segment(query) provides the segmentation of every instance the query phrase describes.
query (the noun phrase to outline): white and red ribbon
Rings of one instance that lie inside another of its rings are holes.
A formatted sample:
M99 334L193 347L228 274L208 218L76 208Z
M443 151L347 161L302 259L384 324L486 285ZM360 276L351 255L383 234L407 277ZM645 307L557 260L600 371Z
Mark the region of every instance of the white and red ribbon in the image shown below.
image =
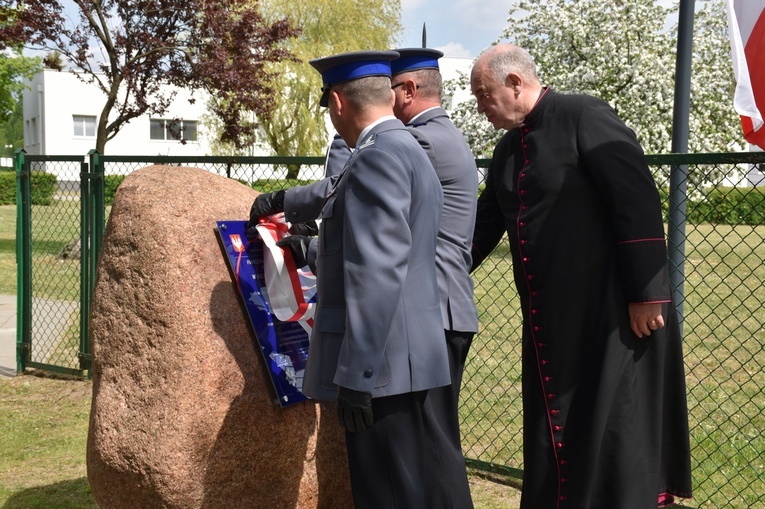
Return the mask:
M264 260L264 272L267 296L272 313L281 321L298 321L309 333L313 324L316 296L316 280L312 272L306 267L296 267L293 257L289 249L284 249L276 245L277 241L289 235L288 230L289 226L281 214L277 216L270 216L267 221L262 222L256 227L264 244L263 256Z

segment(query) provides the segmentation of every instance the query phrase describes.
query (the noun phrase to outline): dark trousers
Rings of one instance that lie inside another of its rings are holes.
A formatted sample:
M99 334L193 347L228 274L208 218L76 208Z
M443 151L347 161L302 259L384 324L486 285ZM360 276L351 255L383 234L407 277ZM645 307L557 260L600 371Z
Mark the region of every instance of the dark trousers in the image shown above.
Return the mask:
M473 334L446 331L453 385L428 390L372 399L374 426L361 433L345 432L355 509L473 509L460 439L458 411L458 394L466 356Z

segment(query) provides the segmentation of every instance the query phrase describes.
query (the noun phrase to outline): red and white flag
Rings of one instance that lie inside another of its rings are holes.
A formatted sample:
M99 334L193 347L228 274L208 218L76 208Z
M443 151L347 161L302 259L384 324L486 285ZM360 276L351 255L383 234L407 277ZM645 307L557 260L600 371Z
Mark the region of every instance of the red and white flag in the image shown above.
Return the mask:
M734 107L740 116L746 141L765 150L765 125L763 120L765 111L765 0L726 0L734 70L737 83L734 99Z

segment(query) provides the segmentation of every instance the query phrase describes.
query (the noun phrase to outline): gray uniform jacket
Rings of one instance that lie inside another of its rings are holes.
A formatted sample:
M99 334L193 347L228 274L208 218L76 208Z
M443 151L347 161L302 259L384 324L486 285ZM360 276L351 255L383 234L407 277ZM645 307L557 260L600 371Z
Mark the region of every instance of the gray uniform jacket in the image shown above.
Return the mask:
M334 177L340 174L352 152L339 134L335 134L326 152L324 170L325 168L325 177Z
M391 119L374 126L359 144L322 207L316 272L318 299L303 386L306 395L319 400L336 399L337 385L369 393L375 398L449 385L450 369L441 325L435 265L436 238L443 202L441 187L427 157L399 120Z
M471 263L471 246L475 221L478 179L474 156L461 133L450 120L445 110L439 107L424 112L409 125L410 131L425 151L436 172L444 194L444 206L439 228L436 261L443 329L466 332L478 332L478 318L473 296L473 282L469 274ZM286 193L284 202L286 219L291 222L304 222L316 218L335 180L327 178L306 186L291 188ZM329 153L334 150L346 154L334 141Z
M444 206L439 229L436 256L437 271L441 300L442 321L445 330L468 332L478 332L478 318L473 296L473 281L469 274L471 263L471 247L475 222L478 181L475 159L462 134L450 120L445 110L439 107L423 112L410 123L412 133L426 152L438 176L444 195Z

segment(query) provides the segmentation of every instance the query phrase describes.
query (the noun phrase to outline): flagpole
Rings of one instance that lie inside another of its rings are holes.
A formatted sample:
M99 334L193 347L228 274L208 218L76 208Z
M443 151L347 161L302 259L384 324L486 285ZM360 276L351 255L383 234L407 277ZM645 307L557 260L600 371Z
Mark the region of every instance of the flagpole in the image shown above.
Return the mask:
M676 64L672 138L672 153L687 153L688 149L693 35L693 28L695 9L695 0L679 0L678 33ZM684 266L685 258L687 183L687 165L671 166L670 181L668 235L668 246L670 266L670 280L682 332L684 295Z

